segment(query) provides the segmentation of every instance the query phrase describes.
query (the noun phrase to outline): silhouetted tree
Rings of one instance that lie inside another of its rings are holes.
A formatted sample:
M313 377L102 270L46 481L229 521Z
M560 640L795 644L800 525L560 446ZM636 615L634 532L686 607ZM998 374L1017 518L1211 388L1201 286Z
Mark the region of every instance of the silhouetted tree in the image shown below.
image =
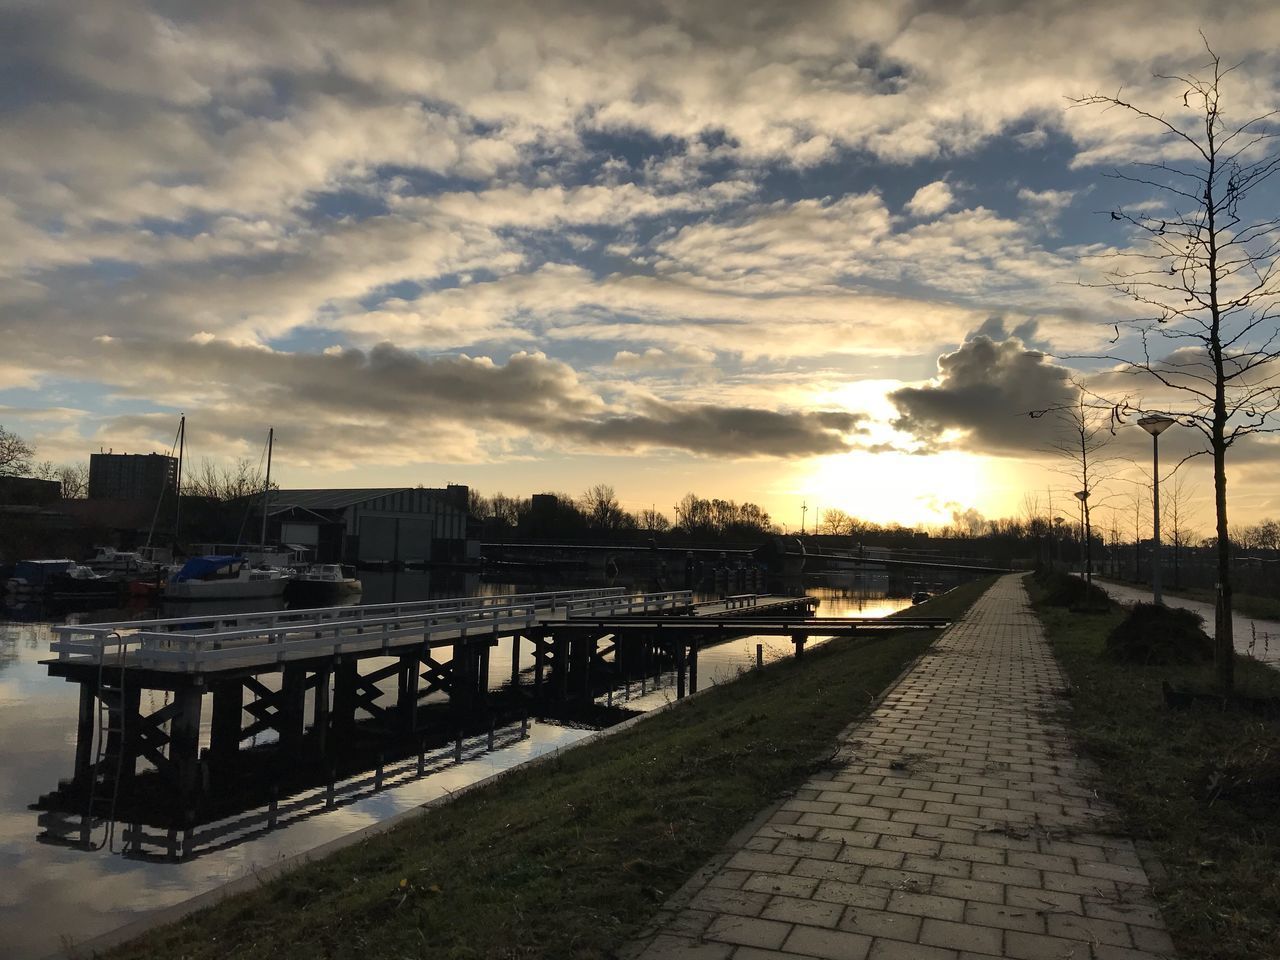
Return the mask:
M1280 223L1271 197L1257 191L1280 167L1280 154L1273 149L1278 111L1269 111L1242 122L1228 121L1222 109L1223 79L1230 73L1206 42L1209 59L1204 75L1159 77L1175 85L1171 112L1141 107L1115 96L1095 95L1076 100L1076 105L1118 109L1157 133L1170 158L1135 163L1130 174L1117 170L1110 175L1164 201L1159 209L1144 205L1142 214L1116 209L1110 218L1131 227L1146 251L1121 256L1102 284L1133 303L1139 315L1116 326L1114 344L1126 333L1133 336L1103 356L1153 386L1153 395L1135 404L1144 413L1166 415L1201 433L1213 462L1217 553L1216 666L1225 693L1233 691L1232 579L1226 486L1227 450L1240 438L1270 428L1280 404L1275 365L1280 356Z
M0 426L0 476L25 476L31 468L35 450L33 446L17 434Z

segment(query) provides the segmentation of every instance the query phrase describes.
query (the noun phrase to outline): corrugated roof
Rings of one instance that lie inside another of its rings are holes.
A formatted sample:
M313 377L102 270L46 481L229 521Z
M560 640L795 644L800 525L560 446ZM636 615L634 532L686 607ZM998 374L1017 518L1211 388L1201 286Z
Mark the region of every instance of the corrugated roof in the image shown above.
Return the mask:
M332 509L341 509L382 497L406 491L414 488L397 487L391 488L306 489L292 490L273 490L270 495L270 513L274 514L296 508L317 510Z

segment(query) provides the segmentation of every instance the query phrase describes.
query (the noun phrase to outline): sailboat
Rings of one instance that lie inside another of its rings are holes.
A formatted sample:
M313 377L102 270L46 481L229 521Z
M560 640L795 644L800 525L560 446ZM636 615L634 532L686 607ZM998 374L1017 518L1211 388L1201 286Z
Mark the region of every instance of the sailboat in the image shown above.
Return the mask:
M273 598L282 597L291 576L286 571L273 567L254 565L241 554L211 554L191 558L170 578L165 588L165 601L217 600ZM265 549L266 521L270 492L270 476L274 429L270 427L268 436L266 476L263 493L263 517L260 549Z

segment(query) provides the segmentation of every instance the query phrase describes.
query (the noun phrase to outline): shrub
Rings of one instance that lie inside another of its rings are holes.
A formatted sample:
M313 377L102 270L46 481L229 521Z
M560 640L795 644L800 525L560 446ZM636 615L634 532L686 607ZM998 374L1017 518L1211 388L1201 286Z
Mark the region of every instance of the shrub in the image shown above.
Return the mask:
M1088 583L1083 579L1051 568L1038 567L1034 575L1035 579L1045 591L1043 602L1052 606L1104 611L1110 609L1110 599L1101 588Z
M1192 611L1148 603L1135 603L1126 616L1107 637L1105 651L1108 657L1124 662L1160 665L1199 663L1213 659L1212 642L1203 629L1203 618Z

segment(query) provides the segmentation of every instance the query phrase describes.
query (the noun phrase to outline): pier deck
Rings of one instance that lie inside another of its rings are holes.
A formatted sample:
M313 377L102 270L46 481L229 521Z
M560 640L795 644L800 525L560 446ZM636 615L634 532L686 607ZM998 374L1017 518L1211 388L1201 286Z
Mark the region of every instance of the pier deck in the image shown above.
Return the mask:
M220 769L230 769L243 745L266 735L286 751L323 755L332 736L346 740L359 723L399 736L417 737L427 721L460 729L491 713L505 667L491 671L492 651L505 641L510 649L510 691L502 696L524 704L586 704L617 687L674 672L677 698L698 689L698 650L738 635L788 635L800 657L807 639L885 627L883 621L813 619L814 598L744 594L696 604L688 590L632 595L619 588L96 624L55 626L48 671L81 685L75 779L89 784L88 795L117 794L143 761L186 792ZM895 621L892 629L939 626L938 621ZM161 703L144 691L164 691Z

